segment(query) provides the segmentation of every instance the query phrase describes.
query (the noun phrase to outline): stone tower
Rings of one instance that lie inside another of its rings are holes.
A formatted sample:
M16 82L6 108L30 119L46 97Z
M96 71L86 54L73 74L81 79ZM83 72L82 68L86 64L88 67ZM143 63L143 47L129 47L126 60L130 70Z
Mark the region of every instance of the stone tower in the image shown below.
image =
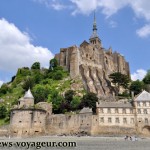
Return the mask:
M79 77L82 78L83 84L85 89L88 91L92 92L97 93L98 96L111 96L114 91L113 85L112 87L111 84L109 77L109 74L116 72L120 72L129 76L130 76L129 65L129 64L122 55L116 52L113 52L111 47L108 49L103 48L101 42L101 41L97 33L97 27L95 14L94 12L93 32L88 42L84 40L80 45L79 47L77 46L73 46L66 48L62 48L60 49L60 53L55 55L55 57L58 61L60 66L62 66L67 70L71 73L70 74L71 78L75 78Z

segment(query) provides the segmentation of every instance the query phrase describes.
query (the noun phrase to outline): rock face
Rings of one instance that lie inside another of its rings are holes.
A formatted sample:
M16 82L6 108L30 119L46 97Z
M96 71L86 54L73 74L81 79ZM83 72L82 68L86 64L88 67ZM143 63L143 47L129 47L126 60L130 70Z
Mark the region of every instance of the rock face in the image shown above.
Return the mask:
M86 90L93 92L98 94L98 96L109 96L113 94L114 90L114 89L111 85L110 79L108 78L109 74L116 72L120 72L129 76L130 74L129 68L129 64L122 55L116 52L112 52L112 49L110 48L107 50L102 47L101 41L98 36L97 33L96 22L94 18L93 31L93 33L89 40L89 42L85 41L83 41L81 45L79 47L75 46L73 46L66 48L62 48L60 49L60 53L55 55L55 57L58 61L60 66L62 66L67 70L71 73L70 74L71 78L82 77L83 84Z

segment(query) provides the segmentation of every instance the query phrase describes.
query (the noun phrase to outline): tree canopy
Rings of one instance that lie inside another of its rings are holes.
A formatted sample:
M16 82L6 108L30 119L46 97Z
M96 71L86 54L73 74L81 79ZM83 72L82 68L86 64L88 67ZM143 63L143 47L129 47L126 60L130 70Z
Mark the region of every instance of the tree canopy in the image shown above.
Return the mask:
M134 81L133 80L130 86L130 91L133 91L136 96L138 94L143 91L142 90L144 87L144 83L142 81L138 80Z
M122 88L127 89L129 85L130 81L130 77L129 79L128 75L123 74L119 72L116 72L111 74L110 73L109 78L110 78L112 83L115 84L116 88L117 86L117 95L119 93L120 87L124 87Z
M148 70L146 75L143 80L144 83L146 84L150 84L150 70Z
M96 102L98 102L98 98L96 94L91 92L88 93L85 94L85 96L84 94L81 100L80 108L87 107L92 108L92 109L95 114L96 110Z
M58 66L58 62L56 58L54 58L50 60L50 64L49 69L53 70L54 68Z
M35 62L31 67L31 69L40 69L40 63L39 62Z

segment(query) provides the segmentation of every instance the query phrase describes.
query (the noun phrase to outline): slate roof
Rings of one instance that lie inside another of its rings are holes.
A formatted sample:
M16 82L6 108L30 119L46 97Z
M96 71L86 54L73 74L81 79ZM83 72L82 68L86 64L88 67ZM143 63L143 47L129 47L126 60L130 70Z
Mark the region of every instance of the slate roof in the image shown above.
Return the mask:
M97 106L97 107L104 108L132 108L132 104L128 102L125 103L121 102L101 102L103 103L99 103Z
M80 114L85 113L92 113L92 109L93 108L85 107L79 112Z
M29 99L27 98L31 99L35 99L34 98L30 90L30 89L25 93L24 98L25 99Z
M135 101L150 101L150 93L148 93L148 92L144 90L144 91L139 94L135 99Z

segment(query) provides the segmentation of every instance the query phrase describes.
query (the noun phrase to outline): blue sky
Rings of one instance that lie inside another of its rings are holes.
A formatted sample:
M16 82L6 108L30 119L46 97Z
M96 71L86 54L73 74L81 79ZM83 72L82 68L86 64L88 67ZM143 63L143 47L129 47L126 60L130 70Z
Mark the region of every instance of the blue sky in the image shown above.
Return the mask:
M76 0L1 0L0 3L0 85L4 82L10 81L11 77L16 73L18 67L31 66L36 61L40 61L42 66L46 67L49 65L49 61L55 54L59 52L60 48L67 47L74 45L79 46L83 40L89 40L90 35L92 34L93 14L94 10L96 10L96 17L99 37L102 41L103 47L107 49L111 46L113 50L118 52L125 56L126 60L129 62L132 79L142 79L148 69L150 69L150 18L150 0Z

